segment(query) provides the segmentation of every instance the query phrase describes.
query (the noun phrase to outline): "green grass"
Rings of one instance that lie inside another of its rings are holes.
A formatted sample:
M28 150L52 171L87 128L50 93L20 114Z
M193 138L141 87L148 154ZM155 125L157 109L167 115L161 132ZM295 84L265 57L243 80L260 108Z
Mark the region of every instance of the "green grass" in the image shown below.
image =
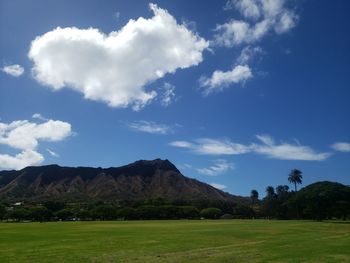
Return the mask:
M0 223L0 262L31 262L35 263L46 262L140 262L198 262L202 263L211 262L344 262L350 262L350 222L344 222L279 221L255 220L242 220L192 221L180 220L182 221L140 221L118 222L63 222L41 223Z

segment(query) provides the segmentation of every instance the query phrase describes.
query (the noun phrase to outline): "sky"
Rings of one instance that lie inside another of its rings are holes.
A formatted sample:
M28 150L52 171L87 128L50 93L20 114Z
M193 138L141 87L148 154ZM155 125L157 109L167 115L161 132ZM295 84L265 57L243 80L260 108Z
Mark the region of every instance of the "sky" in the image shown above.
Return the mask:
M184 175L194 178L236 195L249 195L254 188L263 196L266 186L288 185L287 176L295 168L303 171L303 186L323 179L350 185L350 16L350 2L345 0L334 1L318 0L289 1L285 0L159 1L127 1L69 0L55 1L33 0L0 0L0 170L20 169L32 165L58 164L64 166L116 167L142 159L168 159L177 166Z

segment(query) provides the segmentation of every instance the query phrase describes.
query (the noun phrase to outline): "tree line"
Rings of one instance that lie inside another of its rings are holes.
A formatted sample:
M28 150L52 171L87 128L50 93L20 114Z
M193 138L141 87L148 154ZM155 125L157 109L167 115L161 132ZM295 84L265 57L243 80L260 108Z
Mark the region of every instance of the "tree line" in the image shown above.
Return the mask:
M217 200L169 200L162 198L143 200L121 200L113 202L82 202L76 203L53 200L37 203L38 202L12 204L6 203L0 204L0 220L15 221L22 221L26 220L35 221L70 220L137 220L160 219L217 219L221 218L228 219L239 218L250 219L257 218L280 219L312 219L319 220L336 218L341 219L349 219L350 211L350 187L335 182L320 182L312 184L297 191L297 184L302 184L302 171L293 169L288 177L288 181L294 185L294 191L290 190L288 185L266 186L266 196L260 200L258 191L253 189L249 198L244 199L240 202Z

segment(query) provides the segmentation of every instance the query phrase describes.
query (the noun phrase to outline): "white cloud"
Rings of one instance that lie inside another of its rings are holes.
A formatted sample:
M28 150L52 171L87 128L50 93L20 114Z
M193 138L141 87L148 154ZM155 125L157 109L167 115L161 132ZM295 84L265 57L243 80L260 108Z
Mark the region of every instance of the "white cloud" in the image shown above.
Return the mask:
M226 188L227 188L227 186L222 184L214 183L210 183L210 185L217 189L222 190Z
M4 67L0 69L7 74L8 74L14 77L18 77L22 75L24 72L24 68L21 66L17 64L15 64L13 65L4 66Z
M46 150L51 156L56 157L60 157L58 156L60 155L55 152L49 149L46 149Z
M190 149L193 153L207 155L235 155L249 153L255 153L263 155L273 159L288 160L320 161L326 160L332 154L328 152L317 152L310 147L302 145L298 143L296 144L284 143L276 144L271 136L267 135L256 135L257 139L262 142L260 144L254 143L247 145L238 143L234 143L227 139L223 140L209 139L208 138L202 139L197 139L194 143L185 141L175 141L170 144L171 146Z
M254 19L258 19L261 15L260 9L259 2L255 0L228 0L224 8L226 10L234 9L234 8L240 11L240 12L244 17Z
M32 118L44 121L47 121L50 120L44 117L39 113L36 113L32 115Z
M291 144L287 143L275 144L273 138L267 135L257 135L257 138L264 144L252 144L251 148L253 152L264 155L270 158L285 160L293 160L316 161L322 161L328 158L331 154L327 152L318 153L310 147L297 144Z
M224 71L218 70L214 71L214 72L210 78L205 77L201 77L199 81L200 85L203 89L203 93L204 95L208 95L213 92L216 91L221 91L223 88L228 86L232 84L243 83L247 80L253 76L253 75L249 66L245 65L239 65L235 67L230 71L222 72Z
M199 154L220 155L230 155L241 154L246 153L249 149L245 146L241 144L237 143L234 143L227 139L221 139L223 140L204 138L196 140L197 144L195 149L194 150L195 152Z
M6 145L12 148L21 150L21 153L11 156L7 154L0 154L0 168L11 169L20 169L26 166L39 164L45 159L36 149L40 141L60 141L71 135L71 126L69 123L57 120L47 120L46 122L38 124L24 120L10 122L9 124L0 122L0 144Z
M117 11L113 13L113 17L115 20L119 20L120 16L120 13L121 12Z
M59 141L71 135L71 124L57 120L49 120L43 123L39 124L33 123L26 120L19 120L9 123L11 124L0 123L0 144L4 144L17 149L25 150L29 149L32 150L36 148L39 140L48 141Z
M169 145L172 146L180 148L191 148L195 146L191 143L187 141L172 141L174 142L170 142Z
M131 20L118 31L114 31L106 35L94 28L80 29L74 27L66 28L57 28L37 38L32 42L29 54L29 58L33 60L34 64L33 70L34 76L39 82L50 87L55 90L61 89L65 86L82 93L86 99L106 102L111 107L133 107L134 110L138 110L154 99L157 94L154 90L146 91L145 86L169 73L174 73L178 69L183 69L197 65L202 61L202 53L208 46L208 42L177 22L165 9L158 8L154 3L149 5L154 14L152 18L146 19L141 17L136 20Z
M257 139L261 141L263 144L270 145L274 145L274 141L272 137L268 135L256 135Z
M161 105L165 107L169 106L176 98L175 90L175 86L170 84L171 83L165 82L163 86L163 92L161 100Z
M261 47L252 47L248 45L249 46L244 47L241 52L239 56L236 61L237 64L242 64L240 65L246 64L251 61L254 57L263 53L263 51Z
M332 143L331 148L337 151L344 152L350 152L350 143L344 142L338 142L333 144Z
M44 159L44 157L39 153L33 150L25 150L20 153L13 156L6 154L0 154L0 168L5 169L14 169L18 170L23 168L27 166L37 165L41 163Z
M183 148L187 148L197 154L206 155L228 155L241 154L245 153L249 151L249 147L241 144L233 143L227 139L216 139L202 138L198 139L193 143L185 141L175 141L170 143L171 146Z
M246 20L239 20L233 19L226 23L217 26L215 30L217 32L214 43L220 46L232 47L236 45L253 43L259 40L269 32L274 31L278 34L281 34L288 31L295 26L298 18L294 11L286 8L284 0L231 0L226 5L226 7L236 8ZM252 24L249 20L253 20Z
M196 169L198 173L205 175L212 176L216 176L227 172L230 170L234 169L234 167L233 163L231 163L225 160L221 159L217 160L215 160L213 165L210 166L205 168L200 168Z
M281 16L280 21L276 24L274 28L277 33L280 34L288 31L295 26L296 23L298 19L298 16L294 13L290 11L285 11Z
M163 124L159 124L154 122L146 121L134 121L136 122L131 122L127 124L129 128L136 131L154 134L159 134L164 135L173 132L172 128L170 126Z

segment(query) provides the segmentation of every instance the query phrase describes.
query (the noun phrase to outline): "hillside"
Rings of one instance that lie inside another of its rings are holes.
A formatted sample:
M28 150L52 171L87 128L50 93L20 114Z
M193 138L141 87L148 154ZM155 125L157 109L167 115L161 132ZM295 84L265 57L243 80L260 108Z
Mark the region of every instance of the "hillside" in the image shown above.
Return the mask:
M18 171L0 171L0 198L4 200L27 200L36 201L49 199L72 200L125 200L158 198L158 197L170 199L203 199L233 201L242 201L244 198L231 195L199 181L184 176L170 161L166 160L157 159L150 161L140 160L128 165L116 168L66 167L55 165L28 167Z

